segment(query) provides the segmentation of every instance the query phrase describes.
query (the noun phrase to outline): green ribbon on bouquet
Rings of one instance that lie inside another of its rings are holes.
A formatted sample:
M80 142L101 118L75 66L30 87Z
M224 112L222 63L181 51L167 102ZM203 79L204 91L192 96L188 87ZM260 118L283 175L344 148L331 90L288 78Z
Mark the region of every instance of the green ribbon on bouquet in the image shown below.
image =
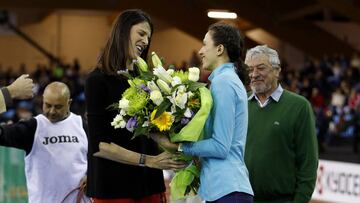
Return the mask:
M170 140L173 142L182 142L187 141L194 142L203 139L203 130L207 119L211 110L213 101L212 99L211 92L205 87L199 88L201 100L201 106L198 112L194 116L188 124L181 129L179 133L170 135ZM191 196L196 194L199 187L200 181L200 169L192 163L187 168L177 171L170 184L170 190L171 200L177 200L186 198L187 196ZM184 156L184 159L189 158L189 156Z

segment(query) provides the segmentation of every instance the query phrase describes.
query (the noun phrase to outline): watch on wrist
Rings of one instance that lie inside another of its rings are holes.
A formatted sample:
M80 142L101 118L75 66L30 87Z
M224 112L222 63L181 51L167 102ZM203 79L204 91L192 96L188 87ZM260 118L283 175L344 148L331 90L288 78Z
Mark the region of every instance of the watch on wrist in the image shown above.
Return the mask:
M145 167L146 155L144 154L140 154L139 165L140 166Z

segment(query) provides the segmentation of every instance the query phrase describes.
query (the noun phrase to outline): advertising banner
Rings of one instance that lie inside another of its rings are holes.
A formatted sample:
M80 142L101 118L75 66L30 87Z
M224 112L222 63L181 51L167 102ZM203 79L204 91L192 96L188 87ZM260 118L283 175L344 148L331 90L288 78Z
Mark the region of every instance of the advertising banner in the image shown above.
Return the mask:
M360 164L357 164L341 162L324 160L319 160L319 165L318 169L316 186L313 194L312 199L317 200L333 202L342 203L351 203L360 202Z
M26 181L24 171L24 152L20 150L11 148L0 147L0 203L27 203L27 196Z

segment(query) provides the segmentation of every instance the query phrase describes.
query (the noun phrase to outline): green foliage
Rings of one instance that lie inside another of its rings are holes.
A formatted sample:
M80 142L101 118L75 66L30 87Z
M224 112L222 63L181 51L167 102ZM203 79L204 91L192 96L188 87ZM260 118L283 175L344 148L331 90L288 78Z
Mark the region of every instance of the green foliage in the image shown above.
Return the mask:
M188 87L188 91L194 92L200 88L203 87L207 86L206 85L205 83L196 82L192 81L188 81L187 83Z
M159 106L157 109L154 119L158 118L161 114L167 110L172 104L168 99L164 99L164 100Z
M134 131L134 135L133 135L132 139L136 138L136 137L145 135L145 136L149 137L150 129L147 127L136 127Z

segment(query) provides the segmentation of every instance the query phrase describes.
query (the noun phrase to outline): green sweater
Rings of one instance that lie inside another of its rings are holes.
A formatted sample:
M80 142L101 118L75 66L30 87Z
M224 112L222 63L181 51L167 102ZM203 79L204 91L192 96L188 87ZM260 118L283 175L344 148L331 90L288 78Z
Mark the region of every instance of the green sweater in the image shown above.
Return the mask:
M310 103L302 96L284 90L278 102L271 100L263 109L259 106L255 98L249 101L249 124L245 155L245 159L246 165L249 171L250 180L254 193L254 202L285 202L290 201L294 203L302 203L309 202L315 186L317 171L318 160L317 141L315 133L315 126L314 115Z

